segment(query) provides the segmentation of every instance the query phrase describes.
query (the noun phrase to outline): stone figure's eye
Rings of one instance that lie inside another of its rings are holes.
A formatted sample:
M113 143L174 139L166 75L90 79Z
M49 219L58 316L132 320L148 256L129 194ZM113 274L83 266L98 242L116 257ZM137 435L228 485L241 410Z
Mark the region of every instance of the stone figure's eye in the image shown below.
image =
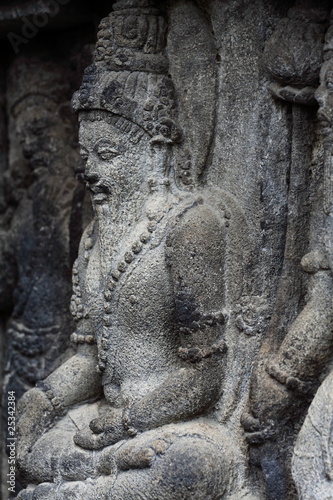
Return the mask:
M120 154L119 151L118 151L114 149L109 149L109 148L107 149L99 150L98 153L99 156L102 160L107 161L112 159Z

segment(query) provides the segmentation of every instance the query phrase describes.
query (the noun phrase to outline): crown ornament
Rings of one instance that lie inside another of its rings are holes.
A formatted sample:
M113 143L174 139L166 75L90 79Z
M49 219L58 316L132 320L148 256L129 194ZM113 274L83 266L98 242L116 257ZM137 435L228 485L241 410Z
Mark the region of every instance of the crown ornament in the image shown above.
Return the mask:
M164 74L168 71L168 62L165 55L166 35L166 21L152 5L150 1L123 1L115 4L113 12L106 18L102 20L99 27L95 58L97 65L104 65L109 71L140 71Z
M100 22L95 54L95 63L86 69L80 90L74 94L72 103L74 111L104 110L124 118L137 125L158 141L169 143L181 142L182 135L176 122L177 114L176 97L173 83L168 74L168 61L165 53L166 39L166 21L156 8L151 0L123 0L114 4L112 13Z

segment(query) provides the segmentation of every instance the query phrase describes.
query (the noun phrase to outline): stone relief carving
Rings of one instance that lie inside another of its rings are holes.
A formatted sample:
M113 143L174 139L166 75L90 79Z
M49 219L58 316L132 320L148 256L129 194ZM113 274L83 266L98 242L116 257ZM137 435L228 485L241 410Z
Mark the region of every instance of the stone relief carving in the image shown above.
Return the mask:
M262 346L252 388L252 415L244 416L244 426L262 469L269 498L285 498L291 486L283 485L283 463L287 460L306 410L332 358L332 313L331 226L330 214L331 194L330 118L329 63L330 53L331 29L327 30L324 44L323 35L327 25L328 11L321 6L317 10L299 6L289 11L289 19L282 20L266 46L266 54L269 69L276 78L284 83L292 83L292 86L271 85L270 89L276 97L300 105L312 105L319 103L317 136L320 140L318 150L314 149L312 165L321 164L323 172L321 185L313 181L313 191L316 197L311 215L308 253L301 260L302 269L309 275L306 304L288 328L280 345L270 350L266 342ZM317 437L310 433L321 433L321 426L316 425L318 407L315 402L296 446L294 476L300 498L331 498L333 489L328 485L313 497L321 471L316 462L318 458L314 443L320 448ZM305 44L289 43L289 36L298 37L302 31ZM279 37L280 30L286 30L287 35L280 46ZM320 85L314 86L319 76L319 66L322 62L323 53L325 60L320 69ZM311 463L311 468L301 463L301 457ZM315 399L324 397L321 389ZM274 54L281 56L281 60L274 60ZM303 52L310 49L309 55L305 58ZM295 126L299 117L293 116ZM302 18L307 19L306 23L298 22ZM308 474L305 479L305 467ZM280 479L279 486L274 485Z
M238 431L220 422L215 408L228 375L224 369L229 337L239 335L237 328L226 334L228 320L228 293L240 296L242 282L235 283L233 293L226 290L224 278L225 261L233 252L244 253L244 266L249 264L250 245L244 233L244 249L230 249L234 236L233 217L245 227L245 220L236 202L222 192L200 185L204 156L200 146L208 151L210 140L206 138L191 151L182 148L183 134L177 120L178 107L173 82L167 74L167 60L165 56L166 21L150 2L121 1L115 4L109 17L101 21L96 49L96 63L86 70L80 91L73 96L73 107L79 113L81 153L86 162L84 177L92 198L95 219L83 235L78 258L74 266L72 312L78 324L71 340L77 344L77 353L20 399L19 440L19 467L22 482L28 487L17 498L131 498L254 498L247 488L244 454L235 437ZM234 265L236 275L243 266L241 258Z
M11 82L20 71L27 81L8 87L10 128L18 131L28 163L37 173L18 201L18 208L3 221L4 255L11 257L0 271L11 279L2 282L8 291L15 286L16 254L20 264L19 287L9 330L20 392L44 378L21 398L18 415L18 466L24 491L18 494L19 499L108 498L179 498L282 499L297 498L290 474L290 459L294 443L313 395L329 370L332 358L331 197L332 186L330 86L331 34L328 2L297 1L289 8L267 2L211 2L123 0L113 4L113 12L100 23L94 64L88 67L72 103L79 119L81 155L86 164L83 177L91 196L95 216L81 240L79 254L73 268L71 310L76 326L73 330L66 305L69 300L68 280L55 280L50 296L61 288L60 306L37 289L34 302L23 286L42 276L51 285L54 261L44 258L56 251L66 274L76 246L70 248L68 226L76 222L78 192L74 184L61 182L78 160L63 69L39 62L29 73L25 59L18 58L10 71ZM293 459L293 474L300 498L313 494L322 499L331 494L329 376L319 389L298 438ZM261 127L250 133L258 136L257 150L262 149L260 158L244 154L244 167L231 164L235 146L246 139L244 94L252 95L245 100ZM19 253L32 241L31 273ZM68 345L69 331L75 355L66 360L56 357ZM59 238L51 242L39 229L48 225ZM251 190L250 177L262 180L261 193ZM255 65L255 51L264 56L265 69ZM275 29L262 48L267 24ZM11 156L20 152L11 134ZM27 87L38 88L37 96L25 96ZM240 135L228 148L226 140ZM40 337L51 342L41 348ZM257 21L259 36L251 31ZM48 175L39 167L48 163ZM51 222L57 204L59 215ZM8 385L15 384L12 371ZM311 457L303 451L309 444ZM69 151L72 159L63 165Z
M265 60L269 71L277 81L270 86L271 93L280 99L306 105L316 105L316 100L314 96L317 85L322 59L323 42L327 25L327 11L324 4L319 5L311 1L309 5L303 3L289 9L286 17L279 22L273 34L265 46Z
M51 62L45 62L32 56L18 58L11 66L8 78L8 104L13 136L12 148L17 147L16 138L30 169L30 185L22 192L5 237L5 260L10 263L3 281L2 296L4 300L8 299L8 281L17 276L13 298L14 307L7 331L10 372L6 383L17 391L18 396L50 373L59 362L58 358L69 348L68 333L72 328L68 307L70 292L70 245L69 224L74 192L77 184L72 167L79 161L75 138L75 123L71 115L69 101L71 90L63 67Z
M317 286L317 301L321 305L327 302L327 309L320 312L320 316L328 323L324 330L316 328L316 335L308 351L316 362L319 374L332 358L332 243L331 239L332 231L332 113L331 105L332 99L331 83L332 65L332 24L326 34L324 50L324 60L320 75L320 85L315 95L319 104L318 117L320 134L322 138L324 152L323 191L322 208L324 215L322 228L323 232L322 244L318 251L305 257L306 264L321 283L322 290ZM332 471L332 448L331 437L333 416L330 392L332 377L331 372L319 388L312 403L296 442L293 459L293 475L300 498L327 499L333 496ZM311 311L313 316L318 316L319 306ZM310 369L312 363L308 361Z

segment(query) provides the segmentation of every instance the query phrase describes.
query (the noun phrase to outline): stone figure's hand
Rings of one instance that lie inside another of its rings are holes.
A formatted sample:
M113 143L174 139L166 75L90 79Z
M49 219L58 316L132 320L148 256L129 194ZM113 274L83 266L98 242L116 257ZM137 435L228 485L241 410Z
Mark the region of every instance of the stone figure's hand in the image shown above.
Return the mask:
M314 95L316 88L312 87L306 86L302 88L297 88L290 86L283 86L279 84L275 83L271 84L269 88L273 95L283 100L299 104L310 105L316 105L316 100Z
M276 427L274 421L267 421L263 423L257 418L247 409L242 415L241 422L245 432L245 436L249 444L261 444L272 438L274 438L276 434Z
M28 455L35 442L41 437L41 435L49 429L53 422L55 417L55 411L52 404L43 391L37 388L33 388L23 395L18 404L17 409L18 420L17 418L18 460L18 465L20 470L24 470L24 464L27 459L28 461Z
M265 371L263 371L256 385L256 389L250 396L251 409L242 415L242 423L249 442L255 444L266 441L275 435L279 424L283 423L290 416L291 408L295 402L295 394L282 384L272 377Z
M156 438L152 440L147 440L144 434L142 434L135 439L126 443L117 450L115 454L115 458L118 470L141 469L151 467L156 457L161 456L167 451L171 444L168 440Z
M158 439L146 441L143 434L138 437L121 444L121 446L117 447L106 448L99 456L98 463L98 471L104 475L110 475L119 470L140 469L151 467L156 457L162 455L168 448L171 445L164 440Z
M74 442L79 446L85 449L95 450L100 449L113 444L121 440L129 437L128 433L123 424L123 411L120 409L114 409L109 411L105 417L92 420L88 427L78 432L77 433L74 438Z

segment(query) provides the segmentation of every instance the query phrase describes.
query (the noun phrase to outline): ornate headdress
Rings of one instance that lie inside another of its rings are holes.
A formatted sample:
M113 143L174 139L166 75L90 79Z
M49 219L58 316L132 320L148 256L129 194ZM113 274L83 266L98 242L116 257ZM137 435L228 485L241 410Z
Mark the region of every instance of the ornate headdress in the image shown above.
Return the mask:
M168 62L165 53L166 25L164 17L154 8L152 0L123 0L114 4L112 13L100 23L95 55L95 63L86 69L80 90L74 94L72 102L74 111L104 110L124 118L137 125L147 132L150 136L166 142L181 142L181 132L176 123L176 103L173 82L167 74L168 68Z

